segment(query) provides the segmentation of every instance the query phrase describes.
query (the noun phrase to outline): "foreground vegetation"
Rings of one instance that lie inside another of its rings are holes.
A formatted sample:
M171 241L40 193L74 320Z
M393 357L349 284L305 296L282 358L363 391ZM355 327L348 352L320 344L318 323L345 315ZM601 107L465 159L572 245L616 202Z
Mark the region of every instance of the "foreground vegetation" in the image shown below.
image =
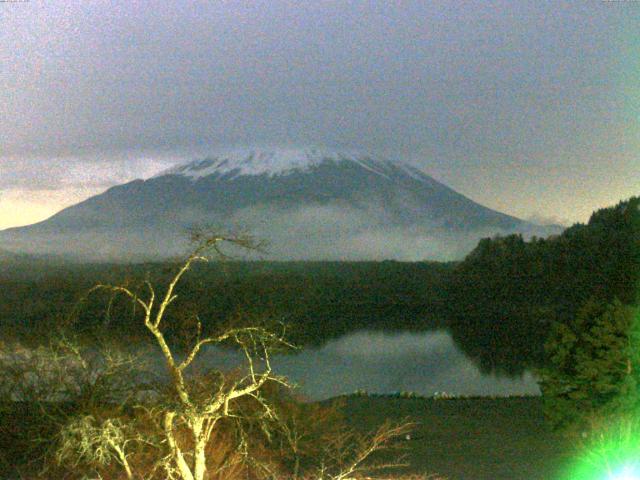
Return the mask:
M3 461L9 467L15 464L15 454L21 451L29 452L29 476L35 478L105 478L190 480L237 479L343 480L367 477L372 471L394 467L396 462L368 465L371 456L410 431L411 423L385 423L365 436L342 428L330 408L304 405L289 396L287 379L277 375L271 368L271 356L281 348L292 348L282 333L245 319L234 325L203 324L197 311L181 318L185 321L171 329L167 313L173 309L183 277L198 263L208 261L211 253L222 258L224 244L251 250L255 246L250 238L198 234L194 239L196 248L159 289L148 278L138 289L124 284L98 283L88 291L84 304L91 304L92 295L103 292L110 294L110 304L118 294L127 298L133 307L142 309L142 324L151 340L147 343L158 355L161 364L147 368L146 362L154 360L145 351L133 353L117 341L108 322L96 325L83 336L71 335L67 321L61 324L49 347L18 349L16 345L3 344L0 353L0 404L5 410L1 436L12 439L21 449ZM230 344L243 354L244 362L231 372L210 364L197 369L196 361L206 347ZM79 314L69 318L78 322ZM21 408L29 413L20 415Z
M422 478L428 473L438 472L440 477L452 480L512 480L516 479L539 480L565 479L562 473L568 470L577 451L574 443L545 425L541 397L445 399L374 397L358 396L336 399L320 404L306 405L315 416L320 410L331 413L323 423L338 421L361 434L367 434L388 420L400 422L410 419L415 425L408 439L404 437L394 440L391 451L374 453L373 462L388 462L402 455L407 466L390 472L381 472L383 477L410 478L413 474ZM17 465L25 465L28 455L14 437L4 435L0 440L0 450ZM28 425L29 410L20 409L13 421L19 420ZM5 463L0 469L0 477L10 475ZM5 424L6 413L0 424Z

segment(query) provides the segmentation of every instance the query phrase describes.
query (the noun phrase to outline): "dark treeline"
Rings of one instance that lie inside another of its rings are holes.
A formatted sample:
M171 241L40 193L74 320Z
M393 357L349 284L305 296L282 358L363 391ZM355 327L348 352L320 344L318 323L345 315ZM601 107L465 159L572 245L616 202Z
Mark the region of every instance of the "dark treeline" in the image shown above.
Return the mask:
M445 327L446 288L453 265L427 262L408 263L385 261L381 262L213 262L196 266L184 279L178 291L177 308L173 309L178 330L189 331L199 318L205 328L212 329L238 322L279 322L287 325L291 340L302 345L319 345L331 338L362 328L391 329L429 329ZM142 334L141 322L133 319L140 313L125 296L114 298L104 293L95 293L86 299L85 292L97 283L125 284L135 291L145 292L143 282L147 277L154 285L162 285L178 266L171 264L108 265L36 265L20 262L0 273L0 325L17 332L48 332L54 327L71 323L77 331L106 324L115 331L129 335Z
M525 241L518 235L485 239L455 268L447 297L451 306L447 316L454 338L458 344L486 370L500 370L515 374L530 366L542 366L544 362L544 342L553 322L569 322L587 302L610 303L616 298L627 305L637 302L640 289L640 198L632 198L613 207L602 209L592 214L588 224L576 224L555 237Z
M287 325L291 340L300 345L318 345L332 338L363 328L424 330L449 327L457 344L486 371L495 370L513 374L544 364L544 342L553 322L567 322L589 301L635 303L640 287L640 198L634 198L594 213L586 226L578 223L556 237L526 241L519 235L484 239L461 263L416 262L213 262L196 266L180 285L178 307L173 310L176 338L193 333L198 318L206 330L239 322L281 322ZM128 336L143 334L137 311L130 300L97 293L82 301L84 293L97 282L124 284L142 293L144 278L160 286L174 273L177 264L157 263L131 265L66 265L24 258L0 264L0 325L6 331L49 332L56 326L72 323L77 331L100 325Z

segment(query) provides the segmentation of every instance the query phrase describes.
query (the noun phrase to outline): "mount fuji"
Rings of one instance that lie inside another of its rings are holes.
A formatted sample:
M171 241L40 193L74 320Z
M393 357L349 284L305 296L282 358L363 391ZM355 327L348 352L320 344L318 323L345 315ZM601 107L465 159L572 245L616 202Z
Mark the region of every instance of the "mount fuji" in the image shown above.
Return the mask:
M162 172L145 180L136 180L117 186L61 211L41 223L0 231L0 245L7 250L23 253L57 255L79 260L110 261L131 261L157 259L183 253L187 245L186 229L195 226L215 226L224 231L242 230L269 242L266 258L320 260L448 260L462 258L483 237L517 232L527 235L545 236L557 232L484 207L437 181L416 167L358 152L308 148L244 148L224 151Z

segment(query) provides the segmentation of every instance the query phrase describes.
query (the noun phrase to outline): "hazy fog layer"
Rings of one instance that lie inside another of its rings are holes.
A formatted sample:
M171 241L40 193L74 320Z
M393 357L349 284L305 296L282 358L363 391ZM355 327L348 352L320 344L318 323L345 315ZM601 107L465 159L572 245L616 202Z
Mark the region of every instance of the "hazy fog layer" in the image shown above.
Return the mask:
M358 208L348 204L333 202L320 205L304 205L282 208L275 205L261 205L242 209L226 217L199 209L182 210L162 218L162 223L136 226L127 225L127 218L108 219L108 224L66 232L57 232L49 227L17 234L14 238L7 232L2 234L2 246L8 250L33 254L47 253L77 260L128 262L187 255L193 247L189 242L189 228L198 226L240 234L248 233L267 244L262 252L228 251L238 258L277 260L392 260L407 261L438 260L443 261L460 260L475 247L480 239L514 232L507 230L477 228L466 231L453 231L443 227L436 221L425 220L420 224L407 225L396 222L382 206L373 202ZM531 235L544 236L555 232L538 228L529 232L526 226L517 230L527 238ZM80 215L79 220L88 220ZM124 226L117 226L120 220Z

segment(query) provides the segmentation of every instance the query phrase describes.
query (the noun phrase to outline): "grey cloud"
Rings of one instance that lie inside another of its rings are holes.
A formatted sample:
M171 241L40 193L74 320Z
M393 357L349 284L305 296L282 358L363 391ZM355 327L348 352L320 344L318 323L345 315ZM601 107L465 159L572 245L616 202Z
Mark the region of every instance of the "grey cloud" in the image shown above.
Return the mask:
M177 160L157 158L139 157L117 157L100 155L74 156L46 158L42 157L27 158L9 157L0 158L0 189L30 191L75 189L82 188L93 190L105 189L111 186L138 178L150 176L171 165L184 159Z
M570 226L572 222L566 218L562 218L558 216L552 215L533 214L525 218L528 221L540 225L551 225Z
M622 13L611 8L503 2L492 6L471 3L461 6L403 2L402 8L385 3L331 2L296 4L282 1L205 3L161 2L95 2L73 5L55 0L24 16L2 8L10 27L2 38L13 50L2 60L18 64L12 73L13 88L1 90L7 121L1 128L3 142L9 151L102 148L106 150L226 142L309 140L342 144L363 143L366 148L392 150L434 144L457 151L479 146L501 149L501 140L518 138L525 145L531 142L522 132L540 131L535 144L560 142L541 122L541 114L550 125L561 123L580 129L583 118L570 119L579 104L584 116L601 110L612 79L605 75L613 60L609 35L619 35L611 20L620 20ZM48 27L44 40L35 34Z
M184 2L180 0L66 2L56 1L1 5L0 56L0 156L39 156L44 159L81 154L85 163L108 163L110 158L139 148L169 152L213 149L221 145L267 143L319 144L359 148L394 157L409 157L428 171L439 171L442 179L481 200L491 200L486 191L499 191L509 204L525 189L531 198L556 188L553 179L562 178L567 187L550 208L563 209L562 216L604 201L605 191L583 208L587 194L566 202L579 175L591 186L601 180L602 164L611 175L609 191L636 194L638 134L635 69L640 11L632 2L451 2L447 3L363 1L294 2L279 0L208 2ZM28 173L15 172L14 180L0 179L29 189ZM130 177L105 173L104 184ZM31 182L46 185L47 179L34 172Z

